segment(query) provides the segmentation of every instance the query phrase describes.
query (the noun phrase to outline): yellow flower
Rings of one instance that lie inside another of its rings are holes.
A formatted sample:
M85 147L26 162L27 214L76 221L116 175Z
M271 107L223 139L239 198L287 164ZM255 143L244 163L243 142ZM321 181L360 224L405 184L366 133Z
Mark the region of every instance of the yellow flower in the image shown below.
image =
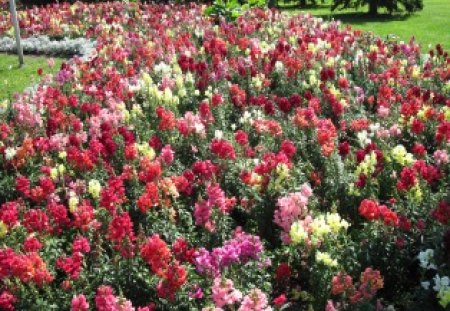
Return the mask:
M346 229L349 227L349 223L341 218L339 214L335 213L327 213L326 217L327 221L328 224L332 231L332 232L336 233L340 231L341 229L342 228Z
M0 238L3 238L8 232L8 226L2 221L0 221Z
M0 113L2 113L6 111L8 107L8 100L2 100L4 101L0 101Z
M413 193L413 199L418 203L422 201L423 197L423 193L421 189L419 184L418 184L411 189L411 190Z
M62 164L61 163L58 167L58 174L61 176L63 176L66 170L65 166Z
M450 107L444 107L443 109L444 117L446 121L450 121Z
M289 176L289 170L288 166L284 163L281 163L277 165L276 170L276 174L281 178L279 179L284 179Z
M316 254L316 261L325 265L325 266L332 267L336 267L338 264L336 259L331 258L331 257L328 253L324 252L317 251Z
M293 244L298 244L302 243L308 238L308 234L304 229L302 225L297 221L292 224L289 232L291 240Z
M71 192L70 194L69 203L69 209L71 213L74 213L77 209L79 202L78 196L77 198L75 194L76 193Z
M323 215L318 216L320 217L315 218L311 224L312 234L319 239L324 237L328 234L331 233L331 227L327 224Z
M442 288L439 292L437 296L439 300L439 304L443 307L446 308L447 306L450 302L450 288L446 287L448 288Z
M366 155L364 159L357 167L355 173L358 177L362 172L365 176L373 174L375 172L375 168L377 163L376 154L372 151L371 153Z
M136 144L137 149L142 155L146 156L151 160L153 160L155 157L155 152L148 144L144 143L140 144Z
M406 148L402 145L398 145L392 149L391 154L394 160L399 164L403 166L411 164L415 161L412 154L407 152Z
M420 69L416 64L414 67L413 65L412 73L412 77L416 79L419 77L420 73Z
M58 176L58 170L56 168L52 168L50 171L50 177L54 180L56 180Z
M64 151L63 151L59 153L58 157L61 159L65 159L67 155L68 154Z
M91 180L90 180L88 184L88 190L92 197L96 199L99 198L101 189L101 186L99 181L95 179Z

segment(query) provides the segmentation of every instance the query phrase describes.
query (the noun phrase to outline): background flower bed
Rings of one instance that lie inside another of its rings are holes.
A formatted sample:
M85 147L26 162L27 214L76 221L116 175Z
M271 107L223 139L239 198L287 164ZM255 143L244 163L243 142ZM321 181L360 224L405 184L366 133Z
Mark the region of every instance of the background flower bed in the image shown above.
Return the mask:
M215 23L202 15L201 6L143 5L138 7L117 3L61 5L23 12L24 34L96 38L96 51L88 62L75 57L71 63L63 65L52 81L44 82L34 94L22 94L12 104L2 103L0 194L0 228L3 246L0 252L1 308L24 310L64 309L133 310L199 310L342 309L379 310L391 305L409 310L437 309L447 304L450 292L448 276L449 165L450 115L448 56L439 45L427 60L420 56L419 45L385 42L374 36L306 16L288 18L275 11L252 10L234 23Z

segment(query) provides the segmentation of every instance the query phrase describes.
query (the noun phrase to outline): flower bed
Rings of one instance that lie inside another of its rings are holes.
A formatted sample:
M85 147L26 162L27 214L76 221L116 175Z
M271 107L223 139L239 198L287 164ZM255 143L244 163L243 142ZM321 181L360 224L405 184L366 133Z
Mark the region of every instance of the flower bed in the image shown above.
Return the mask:
M52 80L41 84L34 93L23 93L12 104L2 103L0 129L1 172L0 181L0 278L1 282L0 309L9 310L279 310L382 310L390 305L408 310L433 310L448 305L450 297L448 262L450 245L449 160L450 133L449 56L439 47L424 60L416 43L385 42L379 38L306 15L289 18L275 11L252 10L235 22L216 24L202 15L202 6L125 5L121 3L79 4L37 8L21 13L24 34L85 36L96 40L96 50L89 61L75 57L70 64L64 64Z
M87 59L95 50L95 43L83 38L78 38L74 39L66 38L62 40L52 40L46 36L38 36L22 39L21 43L24 53L44 55L71 56L77 55ZM17 51L16 43L15 39L8 37L0 38L0 52L4 52L13 53Z

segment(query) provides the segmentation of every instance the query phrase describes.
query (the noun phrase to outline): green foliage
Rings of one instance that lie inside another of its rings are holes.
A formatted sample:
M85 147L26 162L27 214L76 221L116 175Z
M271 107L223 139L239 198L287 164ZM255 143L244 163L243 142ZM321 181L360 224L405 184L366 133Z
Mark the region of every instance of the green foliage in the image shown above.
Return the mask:
M206 9L204 13L210 16L224 16L227 20L231 21L242 15L245 11L251 8L255 7L259 7L261 8L266 6L266 0L245 0L241 1L237 0L215 0L213 4Z

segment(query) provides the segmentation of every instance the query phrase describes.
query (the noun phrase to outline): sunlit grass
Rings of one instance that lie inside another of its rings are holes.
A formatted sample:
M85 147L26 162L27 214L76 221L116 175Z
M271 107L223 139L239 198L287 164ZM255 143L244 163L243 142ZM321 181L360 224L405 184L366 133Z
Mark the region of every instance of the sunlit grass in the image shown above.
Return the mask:
M38 69L42 67L43 74L53 73L57 72L64 59L54 58L54 64L51 68L48 63L49 58L32 56L25 56L25 64L23 67L19 67L18 57L16 55L0 54L0 100L5 99L11 99L15 93L23 91L25 88L38 82L41 78L38 74Z

